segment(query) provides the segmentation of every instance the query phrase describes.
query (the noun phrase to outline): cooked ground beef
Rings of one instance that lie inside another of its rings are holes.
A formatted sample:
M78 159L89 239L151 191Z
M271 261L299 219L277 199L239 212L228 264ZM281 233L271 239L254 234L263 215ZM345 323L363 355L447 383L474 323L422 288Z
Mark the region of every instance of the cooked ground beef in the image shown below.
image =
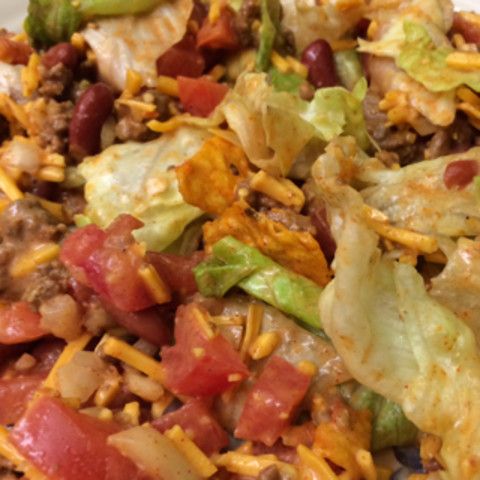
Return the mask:
M235 18L235 26L238 33L242 48L246 48L254 46L256 41L255 36L252 30L252 25L253 21L260 18L260 3L256 0L244 0L240 9Z
M0 143L2 143L10 137L10 130L9 123L4 116L0 115Z
M42 146L51 152L64 154L66 152L68 141L68 132L70 121L72 117L74 107L71 101L60 102L50 99L47 103L45 114L33 120L37 125L40 132L40 137Z
M12 278L9 273L10 266L14 260L37 245L49 242L58 242L66 231L66 226L58 222L50 213L45 210L34 200L27 199L16 201L6 208L0 216L0 294L2 298L13 301L22 300L27 300L38 306L41 301L66 290L67 274L62 264L56 261L43 265L30 274L19 278Z
M40 85L38 91L40 95L48 97L58 97L65 93L66 89L71 85L73 78L73 74L71 70L60 63L49 69L43 68L42 67Z
M267 217L274 221L282 224L292 231L302 231L311 233L314 236L316 232L315 229L311 221L310 217L300 214L290 209L282 208L275 208L266 212Z

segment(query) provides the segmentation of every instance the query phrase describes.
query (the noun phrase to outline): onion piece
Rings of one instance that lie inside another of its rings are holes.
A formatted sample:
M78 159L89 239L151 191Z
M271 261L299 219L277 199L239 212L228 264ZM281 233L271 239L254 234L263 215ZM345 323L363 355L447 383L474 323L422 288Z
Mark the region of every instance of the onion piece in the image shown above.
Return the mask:
M195 472L192 466L176 447L173 442L149 425L147 424L136 427L111 435L108 439L108 444L116 448L125 456L129 458L149 475L157 479L180 480L200 480L201 478Z
M80 336L82 329L82 320L79 308L75 300L69 294L63 294L52 297L41 304L39 311L42 317L41 326L46 330L50 332L57 337L70 341Z
M77 399L82 403L89 399L94 392L98 389L104 380L107 366L101 358L93 352L81 351L76 353L70 362L60 367L57 376L59 390L62 398Z

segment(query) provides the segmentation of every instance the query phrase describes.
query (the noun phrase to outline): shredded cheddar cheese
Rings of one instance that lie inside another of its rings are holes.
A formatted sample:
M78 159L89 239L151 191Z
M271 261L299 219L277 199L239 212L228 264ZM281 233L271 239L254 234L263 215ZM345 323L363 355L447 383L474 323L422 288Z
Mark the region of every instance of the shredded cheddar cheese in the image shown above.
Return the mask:
M273 51L271 55L271 61L274 66L281 72L283 73L287 73L289 72L291 68L289 62L283 57L275 51Z
M241 345L240 350L240 354L243 360L245 360L247 356L250 347L257 337L261 327L263 319L264 310L263 305L256 303L251 303L249 306L244 334Z
M40 62L40 56L36 53L32 53L29 58L28 64L22 69L21 74L22 92L25 97L30 97L34 93L38 86L40 79L40 74L39 70Z
M468 71L475 71L480 69L480 53L474 52L466 52L456 51L449 54L446 58L446 63L448 67L461 70Z
M299 456L301 462L306 466L310 468L323 480L338 480L338 477L323 457L316 455L309 449L303 445L299 445L297 448L297 452Z
M138 273L144 284L151 296L158 304L162 304L167 303L171 300L171 293L169 288L152 265L146 265L141 267L138 271Z
M231 451L223 454L213 456L212 460L218 467L224 467L227 471L241 475L256 477L261 473L259 472L272 465L276 465L281 474L283 471L288 478L297 478L297 469L292 465L278 460L275 455L251 455L235 451Z
M313 362L304 360L305 361L300 361L297 365L297 369L304 374L308 376L312 377L316 374L318 369L316 365Z
M55 166L45 166L40 169L37 175L40 180L58 183L64 182L65 178L65 169Z
M162 384L163 382L163 371L161 363L155 360L148 355L133 347L127 343L117 338L107 335L105 335L97 347L97 350L102 353L117 359L146 374L148 376Z
M281 338L279 333L275 331L269 331L263 333L256 338L251 345L248 351L252 359L257 360L264 358L272 354L280 342Z
M0 188L11 201L15 201L23 198L23 192L19 189L15 183L7 174L4 169L0 165Z
M250 187L254 190L265 194L277 201L288 207L293 207L300 210L303 206L305 202L305 197L301 189L296 186L291 180L284 178L277 178L270 175L261 169L250 179Z
M165 391L164 394L158 401L152 403L151 408L151 414L154 419L161 417L165 411L174 399L173 395Z
M172 441L180 452L182 453L198 475L203 478L207 478L213 475L218 469L212 462L198 447L187 435L183 429L178 425L175 425L163 434Z
M178 97L179 93L178 84L177 80L171 77L159 75L157 79L156 87L158 92L174 97Z
M127 418L129 423L136 426L139 425L140 415L140 407L139 402L135 401L125 404L125 405L122 411L122 414Z
M19 278L31 273L40 265L51 262L53 260L57 257L60 251L60 245L53 243L47 243L32 250L28 250L15 260L10 268L10 275L14 278Z
M360 449L356 451L355 457L365 479L366 480L377 480L377 471L376 471L372 456L370 452L364 449Z
M356 40L352 39L340 39L338 40L334 40L330 42L331 47L334 52L349 50L356 48L358 46L358 42Z
M123 96L128 97L133 97L137 95L140 91L143 85L143 80L141 75L136 71L128 68L126 76L126 84L124 92L123 91Z
M304 78L307 78L308 74L308 68L302 63L295 58L291 56L287 56L286 59L289 65L291 70L295 73Z
M100 407L104 407L108 406L119 392L121 387L121 383L122 379L118 373L115 375L109 375L102 384L97 390L94 397L94 401L95 405Z

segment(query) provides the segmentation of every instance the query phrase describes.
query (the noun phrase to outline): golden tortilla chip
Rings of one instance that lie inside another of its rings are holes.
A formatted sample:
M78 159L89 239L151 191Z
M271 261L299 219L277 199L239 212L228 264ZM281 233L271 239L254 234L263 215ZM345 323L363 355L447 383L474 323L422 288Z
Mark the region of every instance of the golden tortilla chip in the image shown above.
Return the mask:
M360 450L369 450L370 446L371 428L371 414L368 410L356 411L349 409L350 426L340 427L335 421L330 421L319 425L316 430L314 443L312 448L313 452L345 470L348 474L348 478L352 480L361 480L363 477L363 472L357 460L356 453Z
M207 251L219 240L226 236L230 235L247 244L256 248L280 264L314 281L322 286L326 285L331 277L331 273L319 244L310 233L306 232L291 231L282 224L269 219L265 214L259 213L249 208L245 202L238 202L228 208L217 220L204 224L204 240Z
M208 213L219 215L235 201L235 192L239 183L247 178L248 170L248 161L242 149L219 137L213 136L204 143L202 147L193 157L176 169L180 192L186 202L199 208Z

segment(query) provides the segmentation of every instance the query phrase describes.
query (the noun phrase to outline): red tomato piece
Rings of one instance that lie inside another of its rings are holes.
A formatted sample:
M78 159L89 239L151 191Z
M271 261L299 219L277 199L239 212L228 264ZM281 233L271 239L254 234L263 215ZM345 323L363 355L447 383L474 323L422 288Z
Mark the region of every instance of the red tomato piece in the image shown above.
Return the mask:
M471 43L480 44L480 27L479 25L468 20L468 18L464 12L455 12L452 30L457 33L460 33L464 38L467 43Z
M10 434L10 439L19 451L39 470L49 478L57 480L146 480L150 477L139 471L133 462L121 455L119 451L107 444L107 437L119 431L119 426L112 422L99 420L79 413L63 404L60 400L49 397L42 397L30 407L23 418L19 421Z
M77 281L93 289L104 300L120 310L128 312L142 310L155 304L138 274L138 270L142 264L143 260L137 248L131 232L140 227L142 223L130 215L121 215L104 231L93 225L89 225L76 231L65 240L62 246L60 258L70 271Z
M0 61L14 65L21 64L25 65L28 63L29 57L33 50L27 43L22 42L18 42L11 39L4 35L0 35Z
M479 172L479 165L477 161L473 160L458 160L448 164L444 172L443 178L445 186L449 189L457 188L462 189L471 183L473 179Z
M243 439L262 442L268 446L272 446L289 425L296 410L308 390L310 382L310 377L300 371L290 363L278 356L272 356L264 368L248 395L235 431L235 436Z
M117 309L111 305L104 304L105 309L109 312L117 323L133 334L155 345L161 347L167 344L171 341L173 328L171 320L173 316L170 307L163 306L153 307L137 312L127 312Z
M248 376L248 370L242 361L238 353L226 339L218 333L210 337L202 323L208 314L202 306L195 304L189 304L178 308L176 317L175 332L176 344L172 347L163 347L162 352L162 362L165 373L165 383L169 389L178 394L193 396L209 396L219 394L225 391Z
M0 343L9 345L29 342L38 339L46 334L45 330L40 326L41 316L37 313L33 311L28 303L21 301L0 308Z
M162 433L176 425L178 425L191 436L191 438L204 453L209 456L217 452L222 448L228 446L228 435L213 416L208 407L200 400L192 400L187 403L177 410L166 414L157 419L152 422L153 426Z
M222 100L228 92L228 88L225 84L221 84L204 78L193 79L181 76L178 77L179 97L181 102L185 110L195 116L208 117Z
M169 253L159 253L149 252L147 257L149 262L153 265L160 275L170 287L173 292L177 292L182 296L188 296L198 291L193 272L193 268L205 258L205 253L199 251L187 257Z
M32 397L34 392L38 389L45 375L37 374L34 375L23 376L7 379L0 379L0 424L4 425L16 423L26 410L29 401Z
M196 78L201 76L205 69L205 60L202 53L196 46L195 39L192 35L186 35L182 40L173 46L158 58L156 62L157 74L172 77L182 76Z
M219 17L213 24L207 17L204 21L197 35L197 46L212 49L236 49L240 47L239 36L234 25L235 14L228 8L223 8Z

